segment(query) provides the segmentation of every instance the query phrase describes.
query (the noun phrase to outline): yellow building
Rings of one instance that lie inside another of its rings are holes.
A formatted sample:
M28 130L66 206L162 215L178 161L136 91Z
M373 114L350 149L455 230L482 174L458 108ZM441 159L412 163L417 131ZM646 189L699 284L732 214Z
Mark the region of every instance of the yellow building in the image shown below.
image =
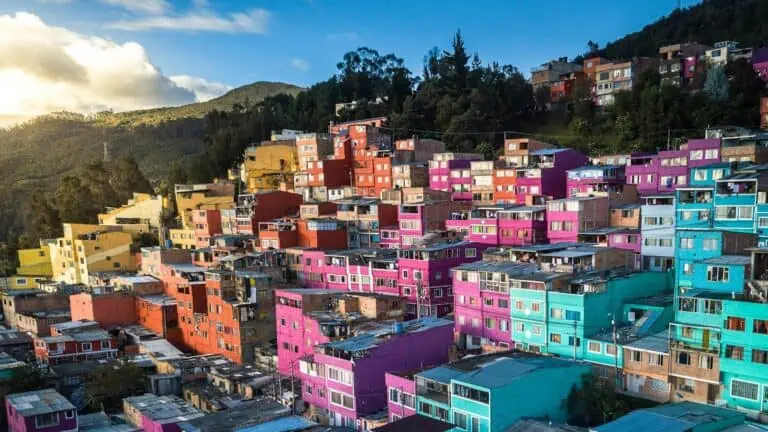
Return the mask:
M192 220L194 210L212 210L231 209L235 207L234 198L235 191L233 183L227 182L216 182L208 184L175 185L175 197L177 212L182 222L183 229L190 229L194 228Z
M169 229L169 238L172 243L173 247L183 249L187 249L192 250L196 248L196 241L194 229Z
M6 281L8 289L20 289L37 288L39 281L50 279L53 275L50 252L50 244L55 241L40 241L40 248L24 249L18 250L19 267L17 267L15 275L8 277Z
M286 140L284 141L266 141L257 146L253 146L246 149L241 170L241 176L250 193L255 193L278 190L280 183L293 184L293 174L299 170L299 162L297 149L295 141Z
M167 204L167 200L161 196L141 193L134 193L132 199L127 204L117 208L108 208L106 212L98 215L99 225L116 226L121 226L123 231L129 232L135 235L153 230L159 228L163 210Z
M56 240L55 244L51 244L50 253L54 280L69 283L89 283L89 273L102 272L127 271L135 271L137 267L136 259L132 253L132 237L130 233L121 231L115 227L87 224L67 224L63 224L64 236Z

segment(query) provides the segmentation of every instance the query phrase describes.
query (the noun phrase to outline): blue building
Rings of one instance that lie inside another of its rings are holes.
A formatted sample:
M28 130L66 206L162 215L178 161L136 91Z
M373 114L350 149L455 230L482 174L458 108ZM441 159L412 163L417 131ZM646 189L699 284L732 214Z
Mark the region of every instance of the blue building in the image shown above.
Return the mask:
M503 353L471 357L416 374L417 413L453 423L456 431L485 432L504 430L524 418L546 418L555 422L564 422L568 416L562 404L574 386L580 385L582 376L590 372L590 366L585 363L523 353Z
M668 405L645 409L635 410L618 419L592 429L596 432L632 432L636 431L653 432L710 432L723 431L736 426L743 425L746 419L744 414L737 411L689 402L682 402Z
M688 288L696 286L694 278L694 262L725 255L745 254L745 250L756 246L756 236L752 234L712 229L704 230L693 228L682 229L678 228L675 234L676 249L675 262L675 273L676 287L683 288Z

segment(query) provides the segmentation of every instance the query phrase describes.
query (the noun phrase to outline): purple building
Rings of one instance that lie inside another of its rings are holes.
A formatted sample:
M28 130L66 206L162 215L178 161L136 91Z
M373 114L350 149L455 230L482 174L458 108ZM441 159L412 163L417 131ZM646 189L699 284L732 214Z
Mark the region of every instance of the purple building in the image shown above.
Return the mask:
M53 389L35 391L6 395L6 417L8 422L9 432L51 432L78 431L78 426L77 412L73 404L69 402L66 398Z
M429 183L430 189L451 192L453 201L472 201L472 180L470 172L471 160L483 160L483 155L474 153L437 153L433 157L429 164Z
M527 167L517 169L516 189L517 193L516 202L521 204L531 202L527 197L534 197L544 196L556 198L566 198L567 176L567 171L585 165L589 159L579 151L566 148L556 148L554 149L545 149L534 151L529 154L529 163Z
M439 365L448 361L449 350L453 342L453 321L430 317L416 320L398 323L381 323L344 340L329 342L315 346L314 353L300 360L300 376L302 380L304 401L309 401L312 414L327 417L329 425L350 427L360 430L369 430L368 416L374 415L387 408L388 397L385 377L385 373L411 370L429 365Z
M604 165L594 166L590 165L581 167L567 171L567 197L582 196L594 193L611 192L616 191L622 188L626 181L625 174L626 165Z
M407 312L409 316L417 316L417 305L421 311L421 316L443 316L450 313L453 308L453 296L450 270L454 267L464 263L480 260L483 251L491 245L464 241L448 242L422 247L417 247L399 250L398 255L397 268L399 272L399 284L401 295L407 299Z
M764 47L753 50L752 65L754 70L760 77L764 82L768 82L768 48Z

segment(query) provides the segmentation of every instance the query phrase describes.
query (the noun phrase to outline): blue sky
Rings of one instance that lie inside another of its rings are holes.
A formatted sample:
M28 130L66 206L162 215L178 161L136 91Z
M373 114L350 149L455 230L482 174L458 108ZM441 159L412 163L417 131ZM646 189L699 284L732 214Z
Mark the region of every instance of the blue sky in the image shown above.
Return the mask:
M420 72L423 56L433 46L446 47L455 29L462 29L469 51L478 51L484 61L494 60L515 65L524 71L551 58L582 53L588 39L604 43L638 29L671 11L676 6L677 0L650 0L615 2L592 0L554 0L546 1L520 0L491 1L425 0L274 0L270 1L242 0L166 0L162 15L181 16L203 6L207 14L225 17L231 13L264 10L267 14L263 32L229 32L164 28L144 29L121 29L114 26L115 21L141 20L153 6L142 10L121 8L121 0L3 0L0 4L0 13L31 12L50 25L60 26L79 33L111 39L119 43L135 40L146 49L151 60L167 75L190 75L235 86L258 80L282 81L305 85L327 78L335 71L335 65L344 53L359 46L368 46L383 52L393 52L404 58L412 70ZM145 0L124 0L138 4ZM683 5L694 4L694 0L686 0Z

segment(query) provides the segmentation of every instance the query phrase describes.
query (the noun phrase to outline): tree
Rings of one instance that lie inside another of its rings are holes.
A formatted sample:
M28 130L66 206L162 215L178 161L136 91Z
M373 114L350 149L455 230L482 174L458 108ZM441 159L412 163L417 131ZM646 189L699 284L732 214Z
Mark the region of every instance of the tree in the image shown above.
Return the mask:
M599 44L591 40L590 39L587 43L587 52L584 57L590 57L596 55L599 50Z
M127 362L119 364L108 364L97 368L86 377L85 390L86 400L91 407L109 412L119 411L122 406L122 398L143 394L146 390L146 372L134 363Z
M563 405L566 410L569 424L582 427L594 427L616 419L635 409L645 408L656 405L652 402L633 398L622 394L616 391L610 382L596 377L590 374L584 374L582 378L580 385L574 385Z
M708 72L704 86L705 93L712 99L716 101L724 101L728 99L729 93L729 87L728 78L723 67L715 67L708 71Z
M541 86L534 91L534 97L537 109L541 111L546 111L551 101L551 91L549 86Z

